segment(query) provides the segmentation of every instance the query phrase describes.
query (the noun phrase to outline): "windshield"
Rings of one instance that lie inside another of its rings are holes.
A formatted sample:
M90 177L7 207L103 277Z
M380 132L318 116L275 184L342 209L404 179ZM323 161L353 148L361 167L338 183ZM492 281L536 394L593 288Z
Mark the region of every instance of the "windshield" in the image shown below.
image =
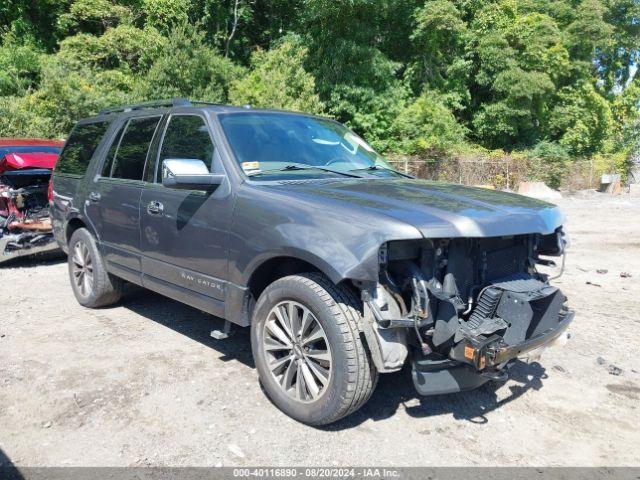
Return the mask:
M223 113L219 117L223 129L237 161L247 175L256 180L270 180L294 177L359 176L363 172L375 176L400 176L386 163L387 162L359 137L341 124L330 120L297 114L258 112Z

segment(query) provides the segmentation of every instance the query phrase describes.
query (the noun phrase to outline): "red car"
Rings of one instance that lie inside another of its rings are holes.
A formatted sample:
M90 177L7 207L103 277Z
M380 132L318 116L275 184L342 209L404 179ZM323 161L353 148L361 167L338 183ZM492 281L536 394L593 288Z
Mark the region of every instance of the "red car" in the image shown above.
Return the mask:
M63 145L62 141L31 139L0 139L0 263L16 257L55 250L59 248L53 238L49 210L51 196L50 185L51 173Z

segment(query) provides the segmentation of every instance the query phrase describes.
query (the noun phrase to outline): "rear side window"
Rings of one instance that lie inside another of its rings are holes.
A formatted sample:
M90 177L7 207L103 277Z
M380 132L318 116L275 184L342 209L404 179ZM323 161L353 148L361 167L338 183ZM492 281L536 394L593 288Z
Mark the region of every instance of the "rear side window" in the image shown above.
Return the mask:
M84 176L92 157L101 140L108 128L109 122L108 121L97 122L77 125L72 131L68 140L56 164L55 172L59 173Z
M113 160L113 164L111 167L111 178L117 178L135 180L142 180L143 171L148 150L159 121L161 117L146 117L144 118L134 118L130 120L123 134Z
M210 171L213 157L214 147L207 126L202 117L194 115L172 115L165 132L159 158L161 166L163 160L172 158L189 159L195 159L203 161Z
M116 134L112 143L106 156L105 162L103 166L101 175L104 177L110 177L113 164L123 132L127 125L126 121L118 130L117 134Z

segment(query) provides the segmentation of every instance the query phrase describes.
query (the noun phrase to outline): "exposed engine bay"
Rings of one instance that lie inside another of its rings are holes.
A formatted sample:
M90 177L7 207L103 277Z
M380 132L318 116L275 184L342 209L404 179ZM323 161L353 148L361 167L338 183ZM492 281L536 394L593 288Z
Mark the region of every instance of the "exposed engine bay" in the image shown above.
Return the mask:
M57 249L52 233L52 228L49 213L49 203L48 192L51 169L24 169L22 170L11 170L0 173L0 263L10 258Z
M550 235L532 234L503 237L438 239L390 242L382 246L379 254L380 282L363 289L365 317L363 329L377 368L382 372L397 371L410 357L414 383L418 392L424 395L454 392L476 387L489 380L503 380L507 378L506 368L519 356L549 344L561 336L573 317L560 290L549 283L549 276L536 270L539 265L563 268L566 242L563 232L560 228ZM548 257L562 257L562 267L556 266L554 261Z

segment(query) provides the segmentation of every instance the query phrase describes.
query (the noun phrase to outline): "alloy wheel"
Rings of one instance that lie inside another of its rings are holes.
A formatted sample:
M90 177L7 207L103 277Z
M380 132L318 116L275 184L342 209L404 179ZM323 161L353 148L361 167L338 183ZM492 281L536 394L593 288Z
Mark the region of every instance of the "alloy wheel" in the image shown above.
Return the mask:
M288 300L279 303L269 311L263 330L263 345L267 366L276 382L285 393L296 401L307 403L318 400L326 391L331 377L332 358L328 340L325 332L318 320L307 307L297 302Z
M90 295L93 289L93 284L94 280L93 273L93 266L89 249L85 242L79 240L74 246L72 258L72 268L73 280L80 294L84 297Z

